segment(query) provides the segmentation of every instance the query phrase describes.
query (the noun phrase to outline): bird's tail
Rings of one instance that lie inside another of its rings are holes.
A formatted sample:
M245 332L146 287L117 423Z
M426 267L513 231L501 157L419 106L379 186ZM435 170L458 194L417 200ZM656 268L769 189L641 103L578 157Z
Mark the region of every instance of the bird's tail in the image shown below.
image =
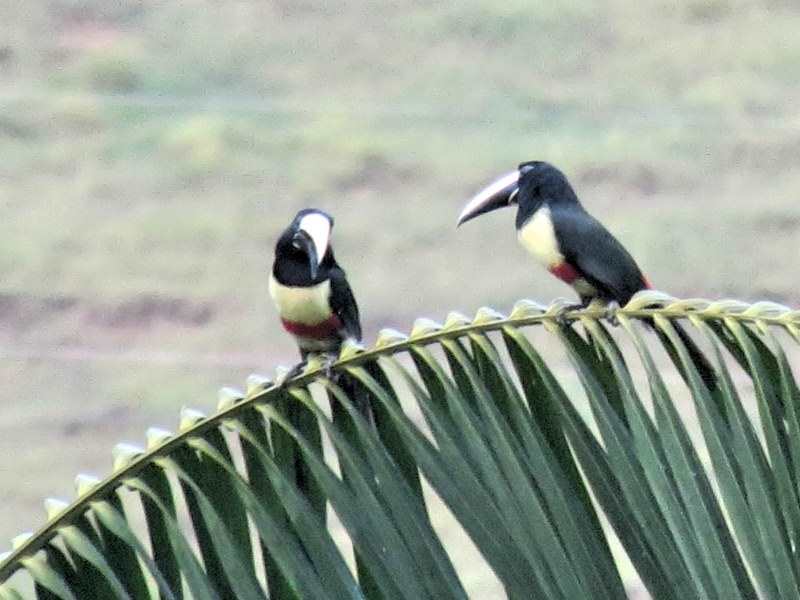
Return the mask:
M346 373L342 373L339 377L337 382L341 389L353 403L358 411L370 425L374 425L374 419L371 402L371 396L367 388L356 378ZM366 366L368 374L373 375L370 371L370 362Z
M711 392L717 388L718 382L717 375L715 370L704 353L680 323L674 321L672 325L681 341L685 346L692 361L707 389ZM656 331L660 338L665 344L668 351L676 365L681 365L680 360L672 343L666 335L656 327L652 320L648 320L648 324ZM688 381L688 375L679 367L683 377Z

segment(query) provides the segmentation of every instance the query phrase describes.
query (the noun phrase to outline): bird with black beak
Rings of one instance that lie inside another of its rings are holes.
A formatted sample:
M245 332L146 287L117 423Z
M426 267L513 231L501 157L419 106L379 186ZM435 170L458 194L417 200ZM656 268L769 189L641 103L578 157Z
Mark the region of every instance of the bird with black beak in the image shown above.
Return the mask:
M358 307L344 271L335 260L331 244L331 235L334 222L332 217L323 211L315 209L305 209L300 211L280 237L275 247L275 258L269 283L269 291L280 316L284 329L295 338L303 361L291 373L295 374L304 366L310 353L337 354L343 342L348 339L360 342L362 334Z
M516 226L518 240L525 249L553 275L573 287L585 307L593 300L608 304L623 306L639 291L652 287L629 252L603 225L586 211L565 175L551 164L541 161L529 161L519 165L517 169L500 177L473 197L462 210L457 222L458 226L483 214L505 207L517 205ZM716 381L713 369L692 339L678 323L672 324L691 355L705 383Z

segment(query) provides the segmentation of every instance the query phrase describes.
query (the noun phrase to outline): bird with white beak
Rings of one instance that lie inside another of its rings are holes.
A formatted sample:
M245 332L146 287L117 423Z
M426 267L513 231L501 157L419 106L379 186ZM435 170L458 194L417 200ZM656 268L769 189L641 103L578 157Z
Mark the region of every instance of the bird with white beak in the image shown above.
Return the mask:
M515 226L519 242L532 256L554 276L571 286L579 296L582 307L594 301L610 306L610 316L620 306L627 304L636 293L651 288L650 282L626 248L596 219L586 211L569 181L559 169L544 161L528 161L521 164L514 170L498 178L480 191L464 206L457 222L458 226L481 215L503 208L516 206L517 212ZM698 346L678 322L674 322L673 327L692 357L704 381L711 387L716 387L716 374Z
M295 338L303 361L297 367L302 368L311 353L337 354L344 340L350 339L359 342L362 335L358 307L344 271L335 260L331 244L331 235L334 222L332 217L323 211L315 209L305 209L300 211L280 237L275 247L275 258L269 282L269 291L279 313L284 329Z

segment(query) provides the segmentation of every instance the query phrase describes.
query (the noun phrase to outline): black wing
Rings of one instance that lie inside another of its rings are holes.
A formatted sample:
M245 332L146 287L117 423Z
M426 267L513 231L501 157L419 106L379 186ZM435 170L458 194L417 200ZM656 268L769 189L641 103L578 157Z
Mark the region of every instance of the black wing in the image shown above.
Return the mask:
M345 272L337 265L330 269L331 294L330 301L332 310L341 320L345 331L347 335L361 342L362 334L358 307L354 295L346 278Z
M601 297L606 300L613 300L622 305L626 304L635 293L648 287L646 281L634 259L619 241L598 221L583 210L573 209L561 210L552 213L553 222L561 252L567 262L578 270L599 292Z

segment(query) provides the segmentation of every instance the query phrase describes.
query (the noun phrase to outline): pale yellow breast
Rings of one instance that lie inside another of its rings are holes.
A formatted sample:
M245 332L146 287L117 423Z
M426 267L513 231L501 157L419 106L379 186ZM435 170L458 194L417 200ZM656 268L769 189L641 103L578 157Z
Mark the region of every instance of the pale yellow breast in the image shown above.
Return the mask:
M269 291L282 319L309 325L321 323L331 316L331 311L329 303L330 293L330 281L325 281L312 287L298 287L281 285L271 274L269 282Z
M548 268L564 262L564 257L559 251L559 247L557 242L549 208L545 206L539 209L518 232L518 240L538 261Z

